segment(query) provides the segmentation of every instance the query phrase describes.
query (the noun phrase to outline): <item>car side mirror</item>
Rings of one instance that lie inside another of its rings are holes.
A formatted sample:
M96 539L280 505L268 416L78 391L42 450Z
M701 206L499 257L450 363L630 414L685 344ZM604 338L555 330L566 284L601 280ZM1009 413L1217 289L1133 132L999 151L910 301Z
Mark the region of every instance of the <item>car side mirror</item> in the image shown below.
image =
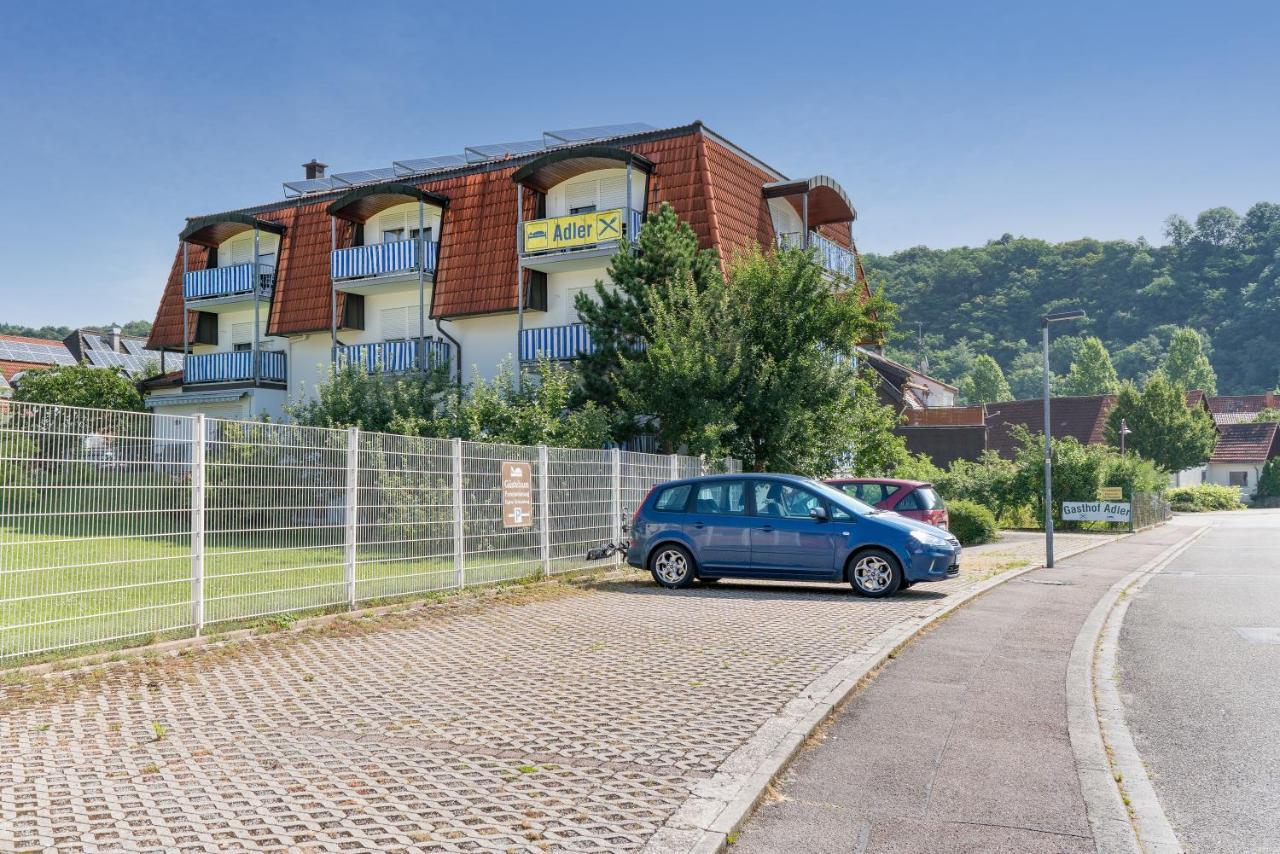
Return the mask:
M824 522L828 520L828 515L826 509L820 506L811 508L810 513L809 512L810 517L819 522Z

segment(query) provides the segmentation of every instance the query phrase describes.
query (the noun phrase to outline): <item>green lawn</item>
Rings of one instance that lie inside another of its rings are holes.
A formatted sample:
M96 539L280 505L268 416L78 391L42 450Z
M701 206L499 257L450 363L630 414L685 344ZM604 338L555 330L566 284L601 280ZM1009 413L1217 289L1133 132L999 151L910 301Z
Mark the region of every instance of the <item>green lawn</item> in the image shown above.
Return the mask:
M36 534L0 526L0 663L11 664L51 650L99 646L121 642L144 643L154 637L189 635L192 616L190 536L85 536ZM243 542L207 542L205 558L205 626L216 629L276 613L321 609L345 604L342 531L320 527L310 530L246 535ZM357 549L356 597L361 603L456 587L451 539L425 537L415 542L361 544ZM542 569L536 545L504 550L496 540L487 551L466 557L465 584L472 585L517 579L538 573ZM552 562L554 571L581 566L580 551L566 547L567 554ZM475 544L469 539L467 548L482 548L486 541Z

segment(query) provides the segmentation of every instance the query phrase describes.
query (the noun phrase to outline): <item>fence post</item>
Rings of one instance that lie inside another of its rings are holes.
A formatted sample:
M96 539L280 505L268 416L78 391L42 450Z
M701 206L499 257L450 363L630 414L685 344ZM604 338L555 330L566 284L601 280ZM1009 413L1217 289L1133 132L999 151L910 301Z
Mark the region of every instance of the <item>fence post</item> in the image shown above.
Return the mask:
M622 537L622 490L621 467L621 450L616 448L611 450L612 486L612 542L619 543Z
M191 574L192 620L195 636L201 635L204 622L204 557L205 535L205 415L196 413L193 420L191 454L191 537L192 559Z
M669 465L670 471L670 480L675 480L679 478L679 455L674 453L670 455Z
M551 574L550 553L550 523L549 468L548 447L542 443L538 447L539 487L539 508L542 573L545 578Z
M456 580L456 586L460 589L465 586L464 537L463 512L464 508L462 442L461 438L453 438L452 443L453 498L453 537L454 565Z
M356 601L356 564L359 474L358 462L359 456L359 428L350 426L347 437L346 482L344 519L345 533L344 566L344 586L346 602L349 609L354 609Z

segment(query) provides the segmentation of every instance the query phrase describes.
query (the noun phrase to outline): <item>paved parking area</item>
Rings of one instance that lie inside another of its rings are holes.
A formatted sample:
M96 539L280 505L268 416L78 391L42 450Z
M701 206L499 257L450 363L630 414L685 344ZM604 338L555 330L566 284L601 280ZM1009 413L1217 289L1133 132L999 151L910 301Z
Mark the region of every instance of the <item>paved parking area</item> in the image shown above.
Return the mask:
M826 670L905 618L931 613L998 563L1037 559L1038 538L1018 540L970 551L968 570L955 580L918 587L883 602L860 599L845 586L725 584L673 592L656 588L638 574L580 589L552 587L469 608L427 608L402 616L277 637L152 662L105 668L68 685L7 686L0 701L0 849L88 851L622 851L639 849L729 755ZM1098 541L1097 535L1062 535L1057 544L1062 556Z

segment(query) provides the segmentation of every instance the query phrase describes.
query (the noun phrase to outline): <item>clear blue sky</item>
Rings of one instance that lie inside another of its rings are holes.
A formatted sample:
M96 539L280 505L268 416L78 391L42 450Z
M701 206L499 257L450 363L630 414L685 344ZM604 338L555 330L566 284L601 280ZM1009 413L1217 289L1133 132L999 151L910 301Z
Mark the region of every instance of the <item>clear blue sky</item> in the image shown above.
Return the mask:
M981 243L1005 232L1055 239L1137 237L1161 242L1165 216L1280 198L1280 13L1274 3L705 3L634 0L624 3L222 3L195 7L174 2L0 4L0 147L4 192L0 208L0 321L76 325L153 317L184 217L270 201L312 156L343 170L389 165L391 160L459 151L466 145L537 137L543 129L632 121L664 126L697 118L790 176L828 172L843 184L860 212L855 234L863 251Z

